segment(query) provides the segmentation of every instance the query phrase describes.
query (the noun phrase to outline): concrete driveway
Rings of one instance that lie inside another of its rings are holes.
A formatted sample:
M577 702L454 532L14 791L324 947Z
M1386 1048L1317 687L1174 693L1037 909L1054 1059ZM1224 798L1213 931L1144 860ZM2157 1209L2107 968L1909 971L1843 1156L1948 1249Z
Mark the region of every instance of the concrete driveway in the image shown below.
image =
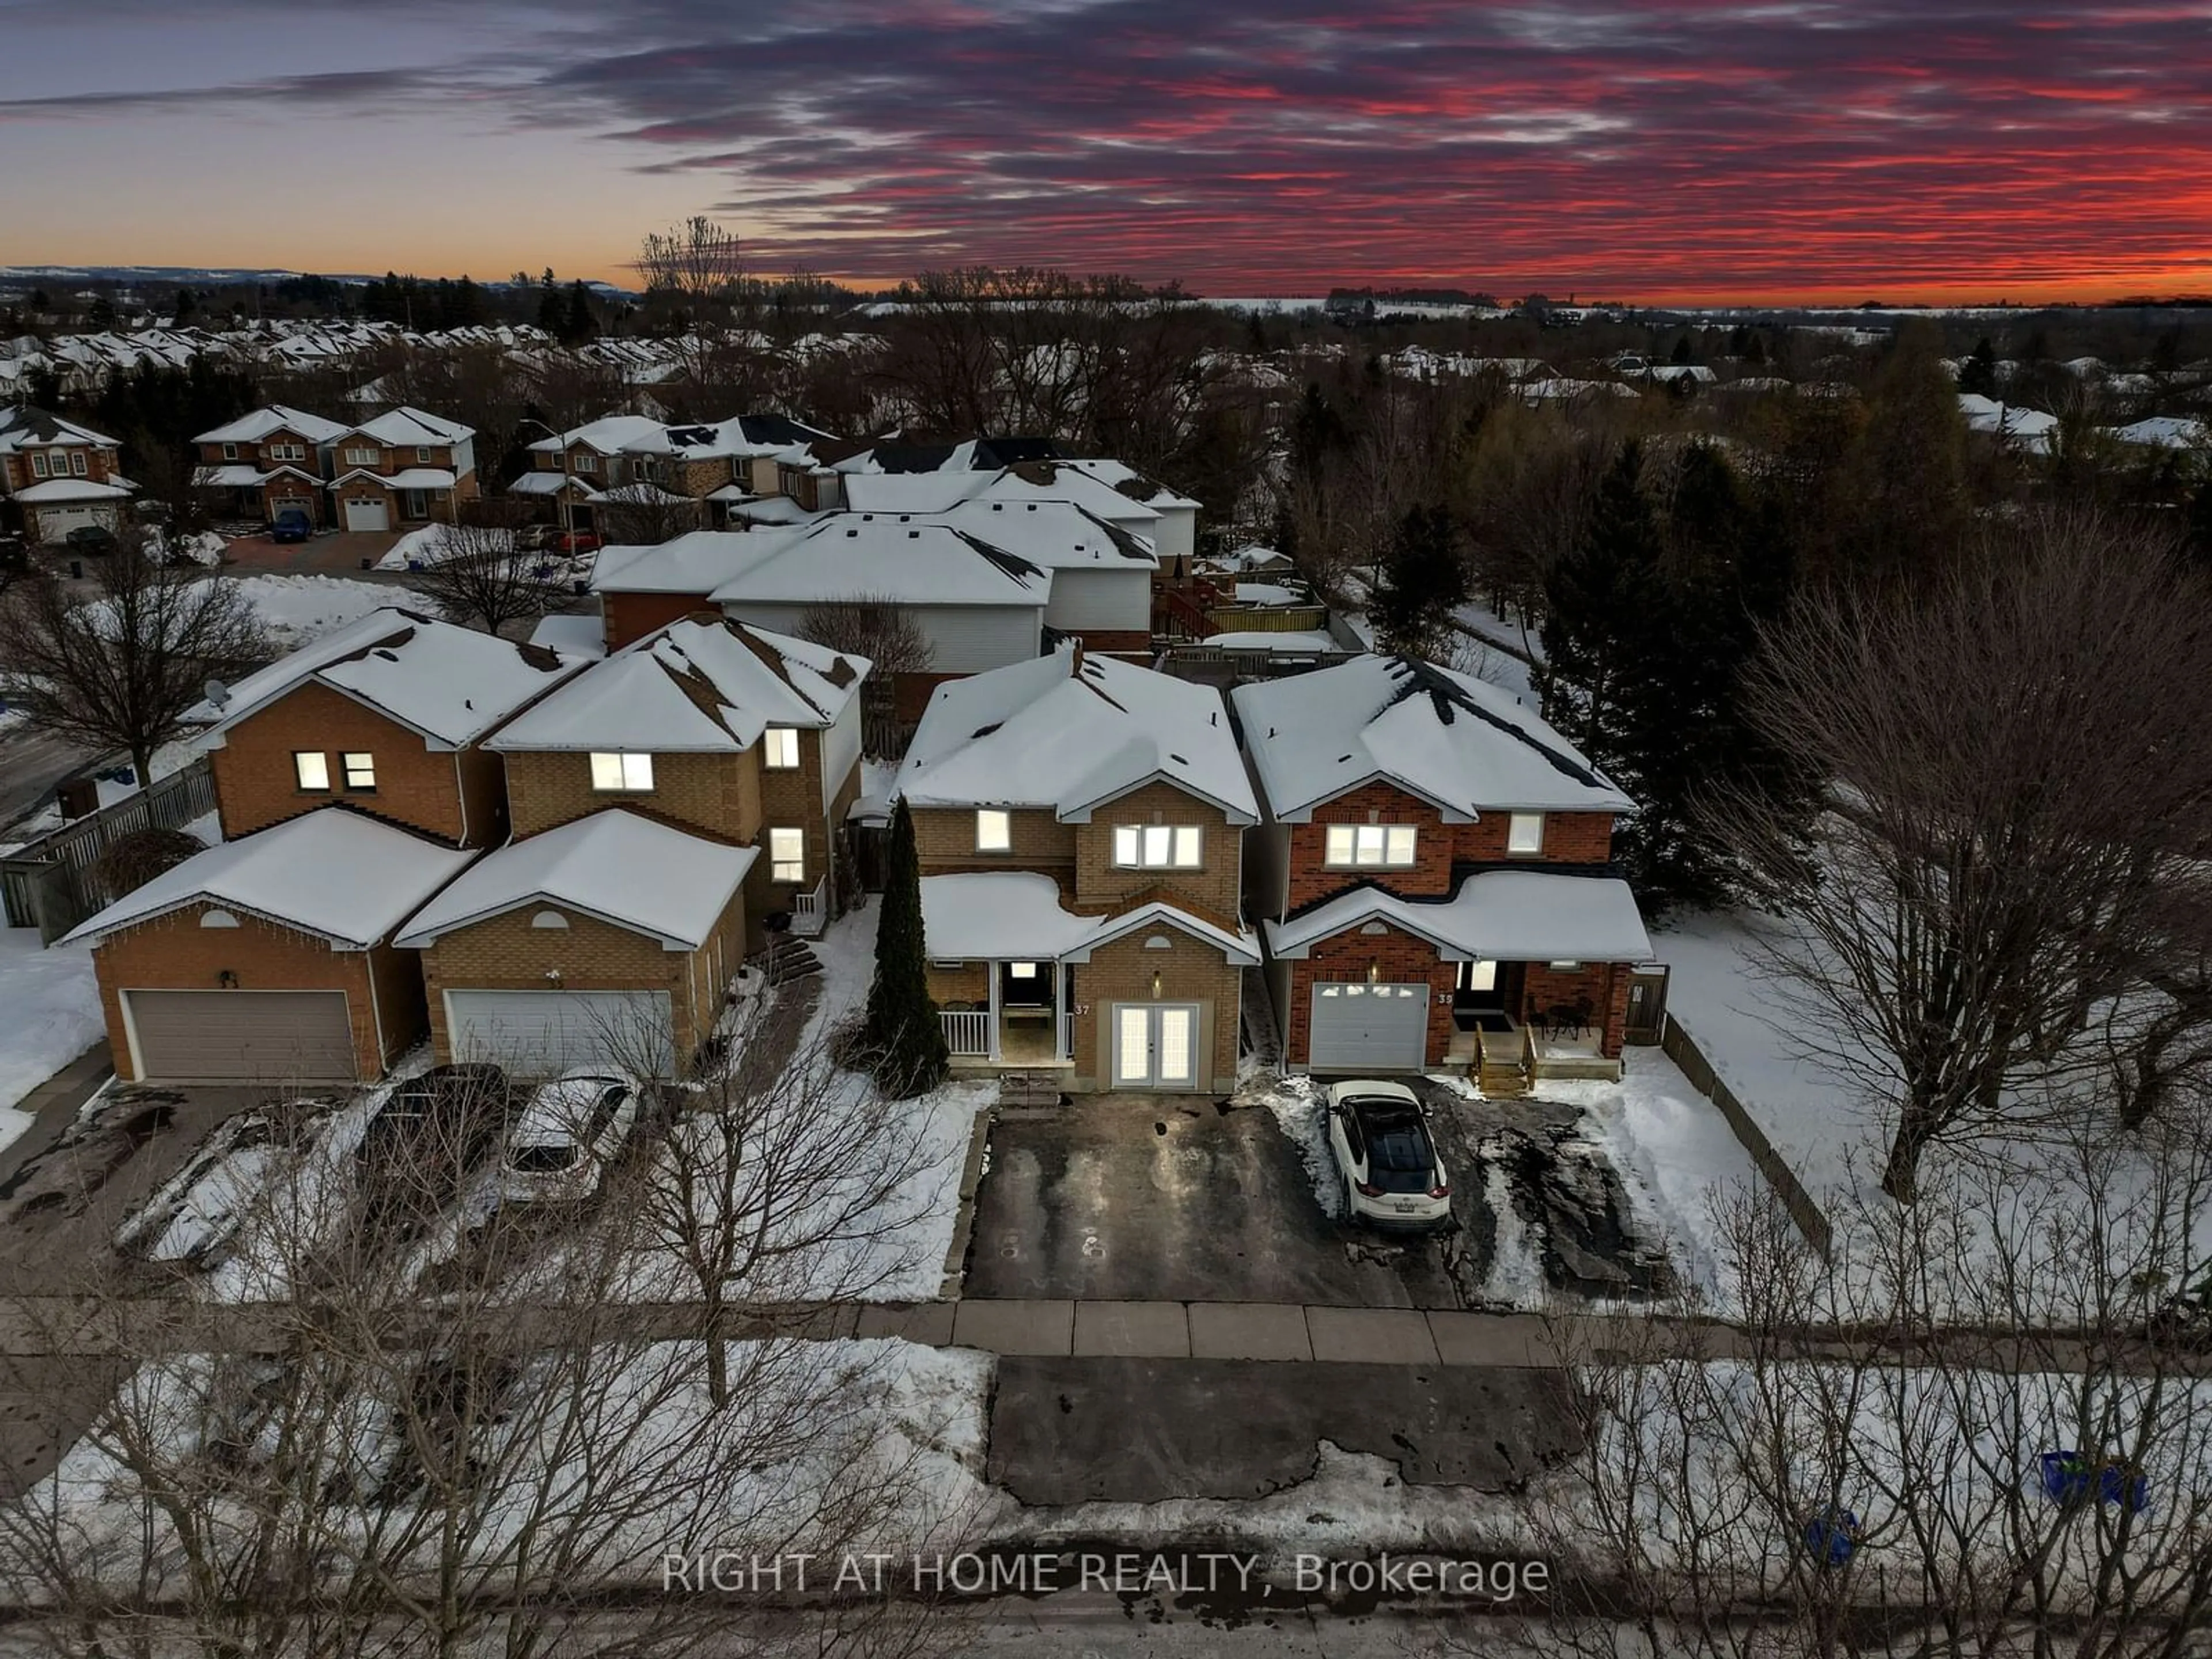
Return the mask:
M224 563L245 574L271 572L359 575L388 552L399 538L400 532L356 532L340 531L319 533L303 543L276 544L266 532L234 538L227 544Z
M1003 1114L993 1130L989 1170L979 1190L964 1293L967 1297L1237 1301L1360 1306L1459 1308L1468 1305L1462 1282L1480 1283L1483 1267L1468 1261L1469 1247L1495 1236L1495 1226L1479 1213L1462 1217L1462 1231L1403 1243L1352 1229L1324 1213L1298 1152L1265 1105L1232 1107L1192 1097L1112 1095L1080 1097L1071 1106L1042 1115ZM1461 1202L1479 1208L1480 1194L1465 1183Z

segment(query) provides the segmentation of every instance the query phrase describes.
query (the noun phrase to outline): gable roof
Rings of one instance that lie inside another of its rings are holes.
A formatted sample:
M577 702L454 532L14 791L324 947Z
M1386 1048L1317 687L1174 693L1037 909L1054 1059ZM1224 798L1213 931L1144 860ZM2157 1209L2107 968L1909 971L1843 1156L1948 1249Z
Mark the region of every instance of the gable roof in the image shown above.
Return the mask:
M757 856L757 848L730 846L679 831L623 809L610 808L487 854L410 920L396 942L404 948L427 948L445 934L532 903L564 905L606 922L659 939L670 950L696 950L705 940Z
M868 598L923 605L1008 606L1042 609L1048 596L1051 578L1040 565L967 532L938 522L849 513L835 514L793 532L735 532L735 540L769 541L772 549L721 582L711 594L718 603L810 604Z
M952 471L885 474L854 472L844 480L844 498L849 508L879 513L943 513L968 501L1031 502L1058 501L1080 506L1101 519L1147 536L1161 517L1158 510L1120 491L1110 483L1074 465L1064 461L1040 460L988 471Z
M916 806L1049 807L1062 822L1087 822L1094 808L1156 779L1175 785L1219 806L1233 823L1256 823L1259 811L1218 690L1129 664L1062 648L1051 654L943 684L933 694L896 779L895 792Z
M870 667L867 660L735 621L684 619L633 643L586 669L496 732L484 746L497 751L583 751L629 749L663 752L738 752L756 744L768 726L827 728L855 696Z
M650 442L663 428L663 423L645 416L623 414L603 416L557 435L532 442L528 447L533 453L561 453L581 445L602 454L617 454L634 443Z
M331 443L350 429L343 423L286 406L271 404L249 412L226 424L196 435L195 443L258 443L279 431L289 431L316 445Z
M1651 959L1651 946L1631 889L1618 878L1530 870L1494 870L1469 875L1449 900L1425 902L1404 899L1372 885L1357 886L1291 918L1267 924L1270 948L1278 957L1304 958L1315 943L1373 921L1383 921L1427 940L1459 959L1642 962Z
M475 434L473 428L408 406L403 406L349 428L345 435L359 434L391 447L447 447L466 441Z
M602 548L595 558L590 585L594 592L681 593L705 598L732 577L781 551L808 526L778 530L752 532L696 531L654 544L617 544Z
M65 418L27 404L0 407L0 453L15 453L27 448L58 447L118 448L117 441Z
M200 853L143 885L79 926L68 939L100 940L117 931L203 901L323 937L340 950L365 950L386 939L422 902L469 864L477 854L444 847L411 832L332 805Z
M207 726L208 747L221 746L222 732L310 681L323 684L418 732L433 750L463 748L583 665L538 647L523 645L395 606L371 612L229 686L219 704L211 701L197 705L187 719Z
M1634 803L1534 713L1500 689L1457 672L1407 658L1370 654L1310 673L1238 687L1232 694L1248 752L1273 817L1286 822L1307 821L1313 807L1372 779L1389 781L1431 802L1454 821L1470 821L1488 810L1632 811Z
M1155 901L1111 915L1089 915L1066 911L1054 878L1034 872L995 871L928 876L920 881L926 950L934 959L1026 959L1088 962L1097 947L1143 928L1170 926L1218 946L1236 966L1257 966L1256 936L1245 928L1233 933L1170 903Z

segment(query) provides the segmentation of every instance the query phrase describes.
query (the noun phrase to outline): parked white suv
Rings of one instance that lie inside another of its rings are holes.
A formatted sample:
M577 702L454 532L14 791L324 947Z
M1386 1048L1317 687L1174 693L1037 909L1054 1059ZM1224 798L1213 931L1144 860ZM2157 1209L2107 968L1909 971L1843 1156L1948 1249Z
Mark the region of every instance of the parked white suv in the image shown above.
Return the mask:
M1392 1082L1362 1079L1331 1084L1326 1091L1328 1142L1340 1173L1346 1218L1388 1228L1434 1230L1451 1222L1450 1186L1430 1132L1427 1108L1408 1087Z
M529 1097L508 1135L501 1175L501 1197L505 1202L582 1199L596 1191L608 1166L618 1154L634 1128L641 1109L641 1086L634 1078L603 1068L580 1067L540 1085Z

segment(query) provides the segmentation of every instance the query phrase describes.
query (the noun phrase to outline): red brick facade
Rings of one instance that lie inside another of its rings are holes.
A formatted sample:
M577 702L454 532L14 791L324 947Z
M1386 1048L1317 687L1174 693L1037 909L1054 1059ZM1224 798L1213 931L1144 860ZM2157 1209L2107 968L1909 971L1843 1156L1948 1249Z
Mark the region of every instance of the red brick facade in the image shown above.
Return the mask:
M611 653L702 609L714 609L704 595L656 592L610 592L601 595L602 618L607 649Z

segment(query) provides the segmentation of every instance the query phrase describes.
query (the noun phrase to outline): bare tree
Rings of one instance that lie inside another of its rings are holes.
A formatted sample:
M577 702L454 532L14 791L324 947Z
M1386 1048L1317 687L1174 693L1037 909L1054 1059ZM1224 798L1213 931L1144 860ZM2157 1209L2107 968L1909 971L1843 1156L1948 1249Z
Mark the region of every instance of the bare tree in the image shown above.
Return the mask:
M1832 1065L1895 1107L1896 1133L1882 1184L1909 1201L1922 1152L1941 1138L1978 1135L2027 1109L2023 1088L2095 1063L2091 1016L2111 999L2142 992L2170 935L2161 914L2202 885L2204 813L2212 803L2212 645L2203 585L2158 545L2108 518L2041 518L1953 569L1901 590L1809 598L1768 641L1747 690L1752 719L1791 766L1831 782L1817 849L1808 860L1783 811L1745 793L1716 796L1703 811L1711 835L1742 860L1763 900L1786 916L1770 964L1807 1012L1802 1034Z
M501 526L456 524L438 526L427 547L423 569L412 576L413 585L453 620L496 633L508 625L544 615L557 594L550 577L540 573L549 562L545 556L519 549L514 531Z
M204 699L208 680L234 678L273 654L256 614L239 586L188 565L157 564L147 556L143 535L134 531L107 556L91 592L55 579L15 584L0 604L0 696L38 726L89 748L126 750L143 782L156 750L184 733L185 714Z
M692 498L677 495L648 483L624 484L604 492L594 511L603 539L611 544L631 545L657 544L702 527L702 503Z
M914 613L888 598L865 594L811 605L799 619L799 636L841 653L865 658L872 665L862 696L863 741L866 753L881 759L896 760L903 755L907 737L898 716L898 677L927 673L933 659L933 648Z
M665 231L648 234L642 239L635 267L649 294L660 293L678 296L690 305L727 306L743 287L745 270L739 237L707 216L699 214Z

